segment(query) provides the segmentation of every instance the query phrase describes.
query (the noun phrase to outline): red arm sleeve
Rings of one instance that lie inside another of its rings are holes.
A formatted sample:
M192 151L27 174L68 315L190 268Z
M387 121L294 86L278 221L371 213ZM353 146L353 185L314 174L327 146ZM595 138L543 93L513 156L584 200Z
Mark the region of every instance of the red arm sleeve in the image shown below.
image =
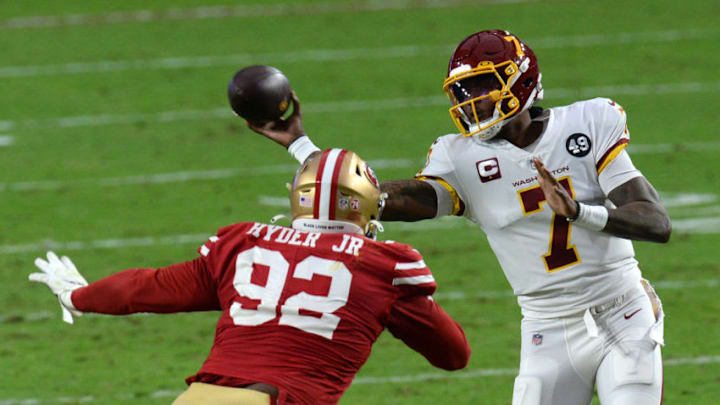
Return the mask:
M131 269L114 274L73 292L71 297L74 307L83 312L92 312L116 315L121 315L139 312L169 313L195 311L219 310L220 306L218 301L215 282L201 257L195 260L157 269L145 268Z
M462 327L453 319L436 303L427 296L413 296L397 300L391 309L388 320L388 330L397 338L413 349L421 354L434 366L448 370L454 370L464 368L469 361L471 350Z

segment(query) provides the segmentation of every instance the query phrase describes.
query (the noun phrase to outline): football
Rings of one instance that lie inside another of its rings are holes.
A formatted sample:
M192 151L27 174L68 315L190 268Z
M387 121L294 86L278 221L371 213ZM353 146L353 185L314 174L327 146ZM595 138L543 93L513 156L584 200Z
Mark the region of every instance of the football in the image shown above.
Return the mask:
M291 99L291 87L288 79L279 69L269 66L255 65L246 67L236 72L228 86L228 97L232 110L239 116L253 123L262 123L279 119L288 109Z

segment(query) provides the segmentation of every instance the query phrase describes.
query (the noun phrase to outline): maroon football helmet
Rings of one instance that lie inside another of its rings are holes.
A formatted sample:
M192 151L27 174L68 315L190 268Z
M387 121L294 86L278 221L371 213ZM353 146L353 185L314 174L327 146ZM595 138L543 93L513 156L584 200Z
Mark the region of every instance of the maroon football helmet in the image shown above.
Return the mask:
M447 77L444 82L443 88L453 104L449 111L453 121L464 136L478 135L482 140L487 140L495 136L506 123L530 107L543 96L540 73L536 56L528 46L508 31L498 30L486 30L471 35L463 40L454 51L449 63ZM494 102L493 114L487 118L479 116L476 103L487 98Z

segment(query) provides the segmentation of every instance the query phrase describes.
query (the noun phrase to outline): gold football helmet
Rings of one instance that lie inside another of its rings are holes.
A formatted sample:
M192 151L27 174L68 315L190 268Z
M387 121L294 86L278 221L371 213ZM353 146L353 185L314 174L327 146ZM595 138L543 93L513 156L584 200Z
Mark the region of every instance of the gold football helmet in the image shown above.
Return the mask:
M382 229L378 221L385 202L385 196L380 190L378 181L372 169L354 152L341 149L328 149L307 160L298 170L290 190L292 217L292 227L306 231L336 233L355 233L374 238L377 231Z

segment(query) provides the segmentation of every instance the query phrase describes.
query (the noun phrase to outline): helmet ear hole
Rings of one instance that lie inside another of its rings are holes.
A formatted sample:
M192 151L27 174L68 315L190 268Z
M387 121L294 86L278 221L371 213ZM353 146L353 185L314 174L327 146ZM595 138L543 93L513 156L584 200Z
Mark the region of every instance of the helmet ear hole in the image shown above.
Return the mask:
M523 86L524 86L528 88L533 84L533 78L529 78L523 82Z
M361 176L361 171L359 165L358 166L357 164L356 169L355 171L358 176Z

